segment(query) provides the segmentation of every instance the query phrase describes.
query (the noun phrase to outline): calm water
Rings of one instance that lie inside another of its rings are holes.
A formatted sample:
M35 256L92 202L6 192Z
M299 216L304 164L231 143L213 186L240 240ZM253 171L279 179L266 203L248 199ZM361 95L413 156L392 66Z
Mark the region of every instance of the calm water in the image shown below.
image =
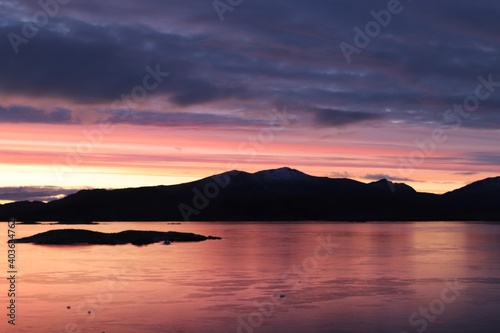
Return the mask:
M131 245L109 246L42 246L27 244L17 244L18 285L16 327L7 325L8 318L3 313L0 332L100 332L113 333L142 332L246 332L340 332L344 333L379 332L498 332L500 325L500 224L447 223L279 224L249 223L185 223L178 225L163 223L132 223L128 222L78 227L97 231L114 232L130 229L191 232L224 237L219 241L138 247ZM16 225L17 238L64 226L49 225ZM2 307L6 313L8 285L1 283ZM6 224L2 224L1 247L6 261ZM6 272L6 263L0 267Z

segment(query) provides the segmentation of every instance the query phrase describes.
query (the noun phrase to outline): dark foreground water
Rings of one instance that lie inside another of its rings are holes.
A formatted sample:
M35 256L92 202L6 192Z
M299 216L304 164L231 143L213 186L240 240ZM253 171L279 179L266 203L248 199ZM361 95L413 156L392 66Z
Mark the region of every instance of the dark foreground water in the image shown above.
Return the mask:
M74 333L78 332L137 333L170 332L241 332L338 333L391 332L447 332L451 333L496 332L500 331L500 224L458 223L364 223L360 224L318 223L269 224L259 223L186 223L175 225L165 223L131 222L84 226L80 228L109 232L129 229L191 232L224 237L221 241L137 247L132 245L110 246L42 246L27 244L17 244L16 326L8 325L8 283L2 283L0 291L3 311L0 332ZM60 227L51 225L16 225L17 238ZM6 224L2 224L1 247L5 260L1 271L7 272Z

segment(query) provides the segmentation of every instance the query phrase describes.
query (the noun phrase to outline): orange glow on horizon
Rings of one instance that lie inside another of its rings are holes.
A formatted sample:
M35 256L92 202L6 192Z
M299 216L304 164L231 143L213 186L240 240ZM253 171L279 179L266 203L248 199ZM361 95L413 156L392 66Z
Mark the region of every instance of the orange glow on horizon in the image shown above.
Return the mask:
M195 180L234 169L251 172L288 166L315 176L343 177L371 183L367 175L388 175L394 177L393 181L406 183L420 191L440 193L455 189L473 181L495 175L492 166L481 165L459 164L454 160L448 161L450 151L459 153L467 142L448 142L408 174L401 167L401 159L408 157L414 147L411 142L400 142L396 140L405 129L392 129L381 134L379 129L366 127L358 129L354 141L351 133L339 129L335 135L328 134L332 130L288 128L265 139L259 139L259 129L241 131L200 128L115 125L109 133L100 132L97 125L4 124L0 125L2 133L0 156L3 186L21 186L50 185L64 187L114 188L178 184ZM477 172L471 175L457 174L464 170ZM310 140L311 132L318 136L317 140ZM416 131L416 137L426 135ZM372 140L376 134L378 141Z

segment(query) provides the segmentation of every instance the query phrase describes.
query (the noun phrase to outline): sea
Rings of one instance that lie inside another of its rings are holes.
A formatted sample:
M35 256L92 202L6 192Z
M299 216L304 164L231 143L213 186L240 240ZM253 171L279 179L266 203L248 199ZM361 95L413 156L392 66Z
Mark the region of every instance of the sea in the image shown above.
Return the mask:
M144 246L124 245L91 245L57 246L15 244L14 274L10 273L7 248L8 224L0 223L0 255L4 258L0 268L4 277L0 286L1 332L72 333L86 332L125 333L199 333L277 333L377 333L449 333L500 332L500 223L444 222L336 223L306 222L299 223L139 222L107 222L94 225L15 225L15 237L19 238L54 229L83 229L107 232L130 230L177 231L219 236L223 239L191 243L153 244ZM8 295L13 286L15 295ZM15 308L12 320L12 299Z

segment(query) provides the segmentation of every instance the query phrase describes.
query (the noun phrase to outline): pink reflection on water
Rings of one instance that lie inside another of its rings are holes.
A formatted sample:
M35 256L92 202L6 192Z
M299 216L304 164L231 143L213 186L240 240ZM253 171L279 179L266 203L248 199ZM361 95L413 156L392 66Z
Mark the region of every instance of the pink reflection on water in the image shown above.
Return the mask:
M18 324L13 332L239 332L251 331L256 332L363 332L380 330L397 332L414 329L408 326L408 318L415 311L440 295L445 280L462 279L471 287L466 294L450 305L435 324L441 332L462 332L449 323L458 322L465 331L468 323L490 311L491 304L485 301L480 311L470 305L478 302L477 296L489 293L492 302L500 301L496 278L500 272L498 226L460 223L342 224L184 223L180 225L137 222L79 226L86 229L109 232L128 230L184 231L224 237L221 241L193 243L156 244L140 247L130 245L108 246L43 246L18 243L19 291ZM339 245L331 254L315 257L319 237L328 237ZM18 237L67 226L40 225L18 225Z

